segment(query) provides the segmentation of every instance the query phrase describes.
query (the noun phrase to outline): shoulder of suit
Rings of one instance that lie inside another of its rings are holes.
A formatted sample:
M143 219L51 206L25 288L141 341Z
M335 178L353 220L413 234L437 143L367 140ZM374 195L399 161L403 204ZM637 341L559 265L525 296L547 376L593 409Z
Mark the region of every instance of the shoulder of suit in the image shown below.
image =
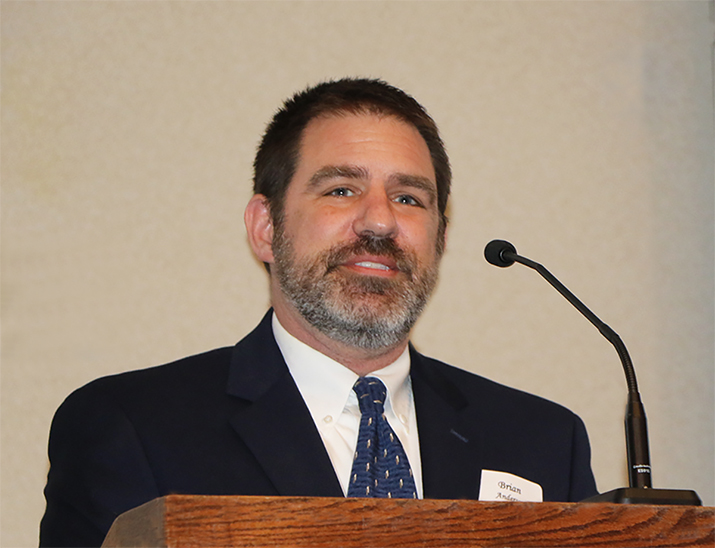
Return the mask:
M417 352L413 352L412 359L414 374L420 375L429 383L439 383L452 389L459 391L467 402L472 403L478 402L480 407L488 406L494 409L504 408L519 409L527 413L533 412L544 413L565 414L574 415L571 411L562 405L537 395L499 383L477 374L423 355Z
M80 404L80 402L100 402L104 399L156 398L167 399L175 399L184 398L193 393L225 391L233 347L224 347L184 358L165 364L101 377L86 384L70 394L63 405L70 403Z

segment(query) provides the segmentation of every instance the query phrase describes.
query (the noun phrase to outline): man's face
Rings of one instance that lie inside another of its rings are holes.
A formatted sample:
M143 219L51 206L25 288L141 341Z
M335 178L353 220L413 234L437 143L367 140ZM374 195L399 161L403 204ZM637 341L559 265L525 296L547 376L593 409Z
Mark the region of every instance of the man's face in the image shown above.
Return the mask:
M427 145L416 129L394 117L363 114L324 117L313 120L304 131L297 168L286 193L282 221L275 228L273 243L274 264L271 270L277 277L282 294L312 326L335 340L360 348L375 349L392 346L405 340L427 301L436 283L444 236L440 229L435 174Z

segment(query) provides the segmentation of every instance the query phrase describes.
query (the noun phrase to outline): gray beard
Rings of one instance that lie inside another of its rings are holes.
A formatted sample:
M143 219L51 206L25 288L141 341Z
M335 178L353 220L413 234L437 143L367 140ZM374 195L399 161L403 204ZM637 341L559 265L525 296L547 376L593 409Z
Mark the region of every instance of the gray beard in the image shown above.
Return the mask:
M273 242L274 265L272 269L277 277L282 292L311 325L332 339L350 346L367 350L376 350L394 346L406 340L412 328L422 312L437 282L438 263L422 267L415 258L398 247L392 239L363 236L353 243L338 245L298 265L292 245L281 230L277 230ZM398 279L385 279L346 272L338 266L347 258L361 252L392 257L403 275Z

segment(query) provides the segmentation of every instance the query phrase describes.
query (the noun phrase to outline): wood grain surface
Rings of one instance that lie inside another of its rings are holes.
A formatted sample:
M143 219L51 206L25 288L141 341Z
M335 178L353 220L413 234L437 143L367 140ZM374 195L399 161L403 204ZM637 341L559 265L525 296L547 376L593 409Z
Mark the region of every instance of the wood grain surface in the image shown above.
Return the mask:
M516 503L443 500L412 500L281 497L230 497L172 495L153 501L119 517L103 546L234 547L495 547L542 547L605 546L617 548L715 546L715 508L679 506L623 505L599 503Z

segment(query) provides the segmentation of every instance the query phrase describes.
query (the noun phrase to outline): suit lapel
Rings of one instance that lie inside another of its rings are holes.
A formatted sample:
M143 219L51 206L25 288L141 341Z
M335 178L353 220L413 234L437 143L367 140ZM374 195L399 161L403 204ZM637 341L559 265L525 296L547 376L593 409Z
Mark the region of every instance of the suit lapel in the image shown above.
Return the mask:
M240 400L239 410L230 418L231 425L259 462L280 495L342 497L343 493L319 433L297 387L292 378L273 336L270 310L257 328L235 346L233 353L227 392ZM475 424L465 423L463 412L469 404L460 389L441 372L440 368L445 366L421 355L411 348L411 375L420 440L424 498L454 499L478 497L479 477L482 467L480 460L482 442Z
M326 496L344 496L319 433L296 385L291 376L273 336L270 310L257 328L234 347L227 393L244 401L240 409L230 420L232 426L252 452L281 495Z
M426 498L449 499L478 498L479 480L482 468L480 458L482 443L474 424L465 424L464 411L469 403L457 385L451 382L440 370L439 364L421 355L411 348L411 374L420 442L424 496Z

